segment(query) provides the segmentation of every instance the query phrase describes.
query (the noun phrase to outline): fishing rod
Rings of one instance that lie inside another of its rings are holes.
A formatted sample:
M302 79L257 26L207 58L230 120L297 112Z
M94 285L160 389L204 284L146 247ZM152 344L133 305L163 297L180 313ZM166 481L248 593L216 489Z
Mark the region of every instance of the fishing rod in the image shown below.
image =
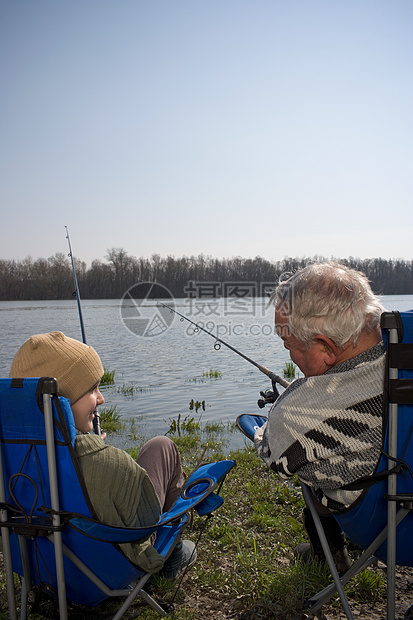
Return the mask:
M73 275L75 287L75 291L72 295L76 296L80 323L83 343L86 344L86 338L84 326L81 306L80 295L77 278L75 265L72 251L69 233L67 225L65 226L66 232L66 237L68 241L69 251L68 257L69 255L71 262ZM95 433L100 436L101 434L100 416L96 410L94 413L93 425Z
M71 245L68 228L69 227L65 226L66 232L66 237L68 241L69 251L68 255L71 259L71 263L75 287L75 291L72 295L76 296L79 316L82 335L82 340L85 345L86 343L86 338L83 320L81 305L80 299L80 295L77 278L74 260Z
M276 391L275 383L277 383L285 388L289 386L289 383L284 379L274 373L264 366L259 364L244 354L203 327L177 311L171 307L158 300L157 300L159 304L181 317L181 320L185 320L192 324L197 330L201 330L215 339L214 349L219 350L222 344L240 356L260 370L264 374L269 377L273 384L274 392ZM266 398L263 393L260 394ZM271 402L269 399L267 402Z

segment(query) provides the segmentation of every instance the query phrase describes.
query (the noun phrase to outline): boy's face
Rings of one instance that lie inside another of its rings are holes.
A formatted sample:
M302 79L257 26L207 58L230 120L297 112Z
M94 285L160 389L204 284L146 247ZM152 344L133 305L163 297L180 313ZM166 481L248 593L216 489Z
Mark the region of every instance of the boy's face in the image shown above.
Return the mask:
M87 433L93 430L93 420L95 416L95 412L98 406L104 403L104 398L99 389L99 385L96 385L83 396L70 406L74 415L75 427L82 432Z

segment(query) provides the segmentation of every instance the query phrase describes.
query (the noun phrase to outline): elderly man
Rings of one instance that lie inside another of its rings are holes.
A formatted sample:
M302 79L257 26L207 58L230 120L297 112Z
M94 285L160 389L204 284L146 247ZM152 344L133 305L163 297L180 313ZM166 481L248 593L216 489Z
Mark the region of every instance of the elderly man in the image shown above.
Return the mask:
M346 508L356 501L361 492L344 490L345 485L374 472L380 455L382 424L382 402L385 352L380 329L380 315L384 309L372 290L364 274L334 263L311 264L279 284L272 298L275 305L275 327L292 359L305 376L296 380L281 395L270 410L268 423L256 432L254 440L258 455L275 471L285 478L297 474L301 481L311 487L338 569L344 571L349 564L344 538L331 512ZM304 524L310 539L310 545L300 545L296 552L304 559L312 557L320 560L324 558L309 510L304 509Z

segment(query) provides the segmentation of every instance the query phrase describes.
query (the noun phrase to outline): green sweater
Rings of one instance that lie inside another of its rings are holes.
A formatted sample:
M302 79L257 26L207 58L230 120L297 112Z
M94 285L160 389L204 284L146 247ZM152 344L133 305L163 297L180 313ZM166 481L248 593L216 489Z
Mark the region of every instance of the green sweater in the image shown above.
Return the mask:
M161 513L160 503L151 481L146 471L135 462L129 454L117 448L105 444L101 438L92 434L85 434L76 436L75 445L75 450L91 503L99 520L107 524L115 526L138 527L151 525L157 522ZM161 569L164 563L164 559L154 548L147 539L142 543L127 543L119 545L123 553L136 565L146 571L155 572Z

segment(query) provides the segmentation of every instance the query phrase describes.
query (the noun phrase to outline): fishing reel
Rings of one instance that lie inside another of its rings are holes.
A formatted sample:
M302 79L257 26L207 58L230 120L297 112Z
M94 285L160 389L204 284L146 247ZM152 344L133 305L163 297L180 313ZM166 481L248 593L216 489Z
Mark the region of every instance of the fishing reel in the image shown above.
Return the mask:
M257 401L257 404L259 408L263 408L266 406L265 405L274 403L277 397L275 396L273 391L269 389L268 389L264 391L260 391L261 398Z
M279 395L275 382L272 382L272 389L268 389L264 391L260 391L260 394L262 398L257 401L257 404L259 408L263 408L266 406L265 405L274 403L277 399Z

